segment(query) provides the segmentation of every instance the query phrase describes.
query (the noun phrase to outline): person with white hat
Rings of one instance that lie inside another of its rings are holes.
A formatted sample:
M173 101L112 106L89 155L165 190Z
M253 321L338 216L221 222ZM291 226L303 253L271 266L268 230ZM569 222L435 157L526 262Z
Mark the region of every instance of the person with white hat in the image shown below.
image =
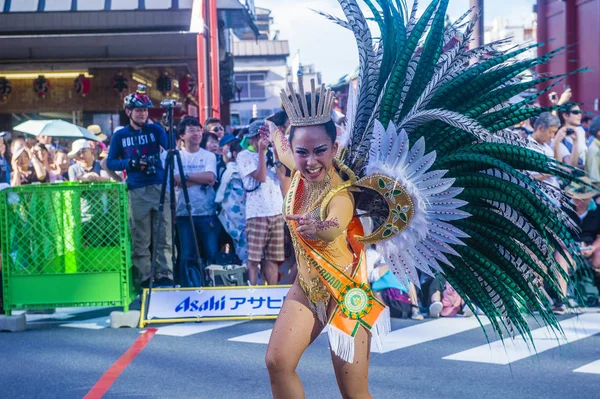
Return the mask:
M92 182L109 181L109 178L105 171L101 167L100 162L95 159L91 146L88 140L84 139L78 139L72 143L72 149L68 154L69 158L74 159L75 163L68 168L69 181Z
M33 155L31 150L26 146L17 146L13 153L12 160L12 165L11 186L19 186L27 184L48 182L49 180L46 170L41 162Z
M579 228L577 240L580 244L579 253L586 258L588 266L592 268L600 280L600 208L595 198L599 196L600 192L594 188L594 182L589 177L585 176L580 178L581 183L573 182L566 188L565 192L567 196L571 198L576 216L572 215L573 221ZM560 315L570 312L577 312L578 303L574 299L570 298L564 303L559 299L555 301L555 305L553 309L554 313ZM558 280L559 288L563 297L567 297L568 282L561 276ZM558 252L555 256L559 263L567 274L570 270L570 264Z

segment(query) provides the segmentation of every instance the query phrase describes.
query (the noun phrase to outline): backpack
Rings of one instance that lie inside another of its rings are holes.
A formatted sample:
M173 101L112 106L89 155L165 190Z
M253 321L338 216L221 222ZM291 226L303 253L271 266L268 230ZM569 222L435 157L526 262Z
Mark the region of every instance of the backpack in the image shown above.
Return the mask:
M411 316L412 308L408 294L401 291L395 288L389 288L382 291L382 295L384 302L388 305L390 309L390 313L391 317L396 318L407 318Z

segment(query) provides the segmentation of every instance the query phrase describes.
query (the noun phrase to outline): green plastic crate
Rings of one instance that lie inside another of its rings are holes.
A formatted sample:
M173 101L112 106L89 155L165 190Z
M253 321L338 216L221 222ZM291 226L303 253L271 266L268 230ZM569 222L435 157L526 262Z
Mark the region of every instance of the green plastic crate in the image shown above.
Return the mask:
M0 236L3 259L4 310L9 316L12 310L43 308L101 306L123 306L126 312L134 295L131 273L131 254L128 221L128 206L126 185L114 183L58 183L32 185L10 188L0 192Z

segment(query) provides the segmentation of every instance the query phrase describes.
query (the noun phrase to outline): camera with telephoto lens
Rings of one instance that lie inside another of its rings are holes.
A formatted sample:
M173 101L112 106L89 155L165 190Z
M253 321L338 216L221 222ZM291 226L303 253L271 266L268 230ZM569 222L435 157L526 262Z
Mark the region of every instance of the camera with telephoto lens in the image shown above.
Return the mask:
M162 108L168 109L177 107L177 103L176 100L163 100L160 104Z

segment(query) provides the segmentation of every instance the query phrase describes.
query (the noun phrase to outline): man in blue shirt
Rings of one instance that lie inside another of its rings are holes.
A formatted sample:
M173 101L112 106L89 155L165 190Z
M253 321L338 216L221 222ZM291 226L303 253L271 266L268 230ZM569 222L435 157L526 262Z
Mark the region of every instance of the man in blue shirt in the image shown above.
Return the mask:
M168 139L165 131L160 125L148 123L148 108L153 106L145 91L145 85L139 85L136 92L126 97L124 105L125 111L131 123L113 134L106 163L108 169L114 171L126 171L129 196L130 225L132 240L132 259L135 271L135 282L138 286L147 287L152 277L158 286L173 286L172 273L173 268L171 256L171 223L169 211L164 212L162 219L158 221L161 185L165 171L160 158L161 148L168 149ZM151 276L152 240L158 233L157 246L157 262L154 276ZM168 198L165 198L165 210L169 209ZM155 231L160 225L160 231Z

